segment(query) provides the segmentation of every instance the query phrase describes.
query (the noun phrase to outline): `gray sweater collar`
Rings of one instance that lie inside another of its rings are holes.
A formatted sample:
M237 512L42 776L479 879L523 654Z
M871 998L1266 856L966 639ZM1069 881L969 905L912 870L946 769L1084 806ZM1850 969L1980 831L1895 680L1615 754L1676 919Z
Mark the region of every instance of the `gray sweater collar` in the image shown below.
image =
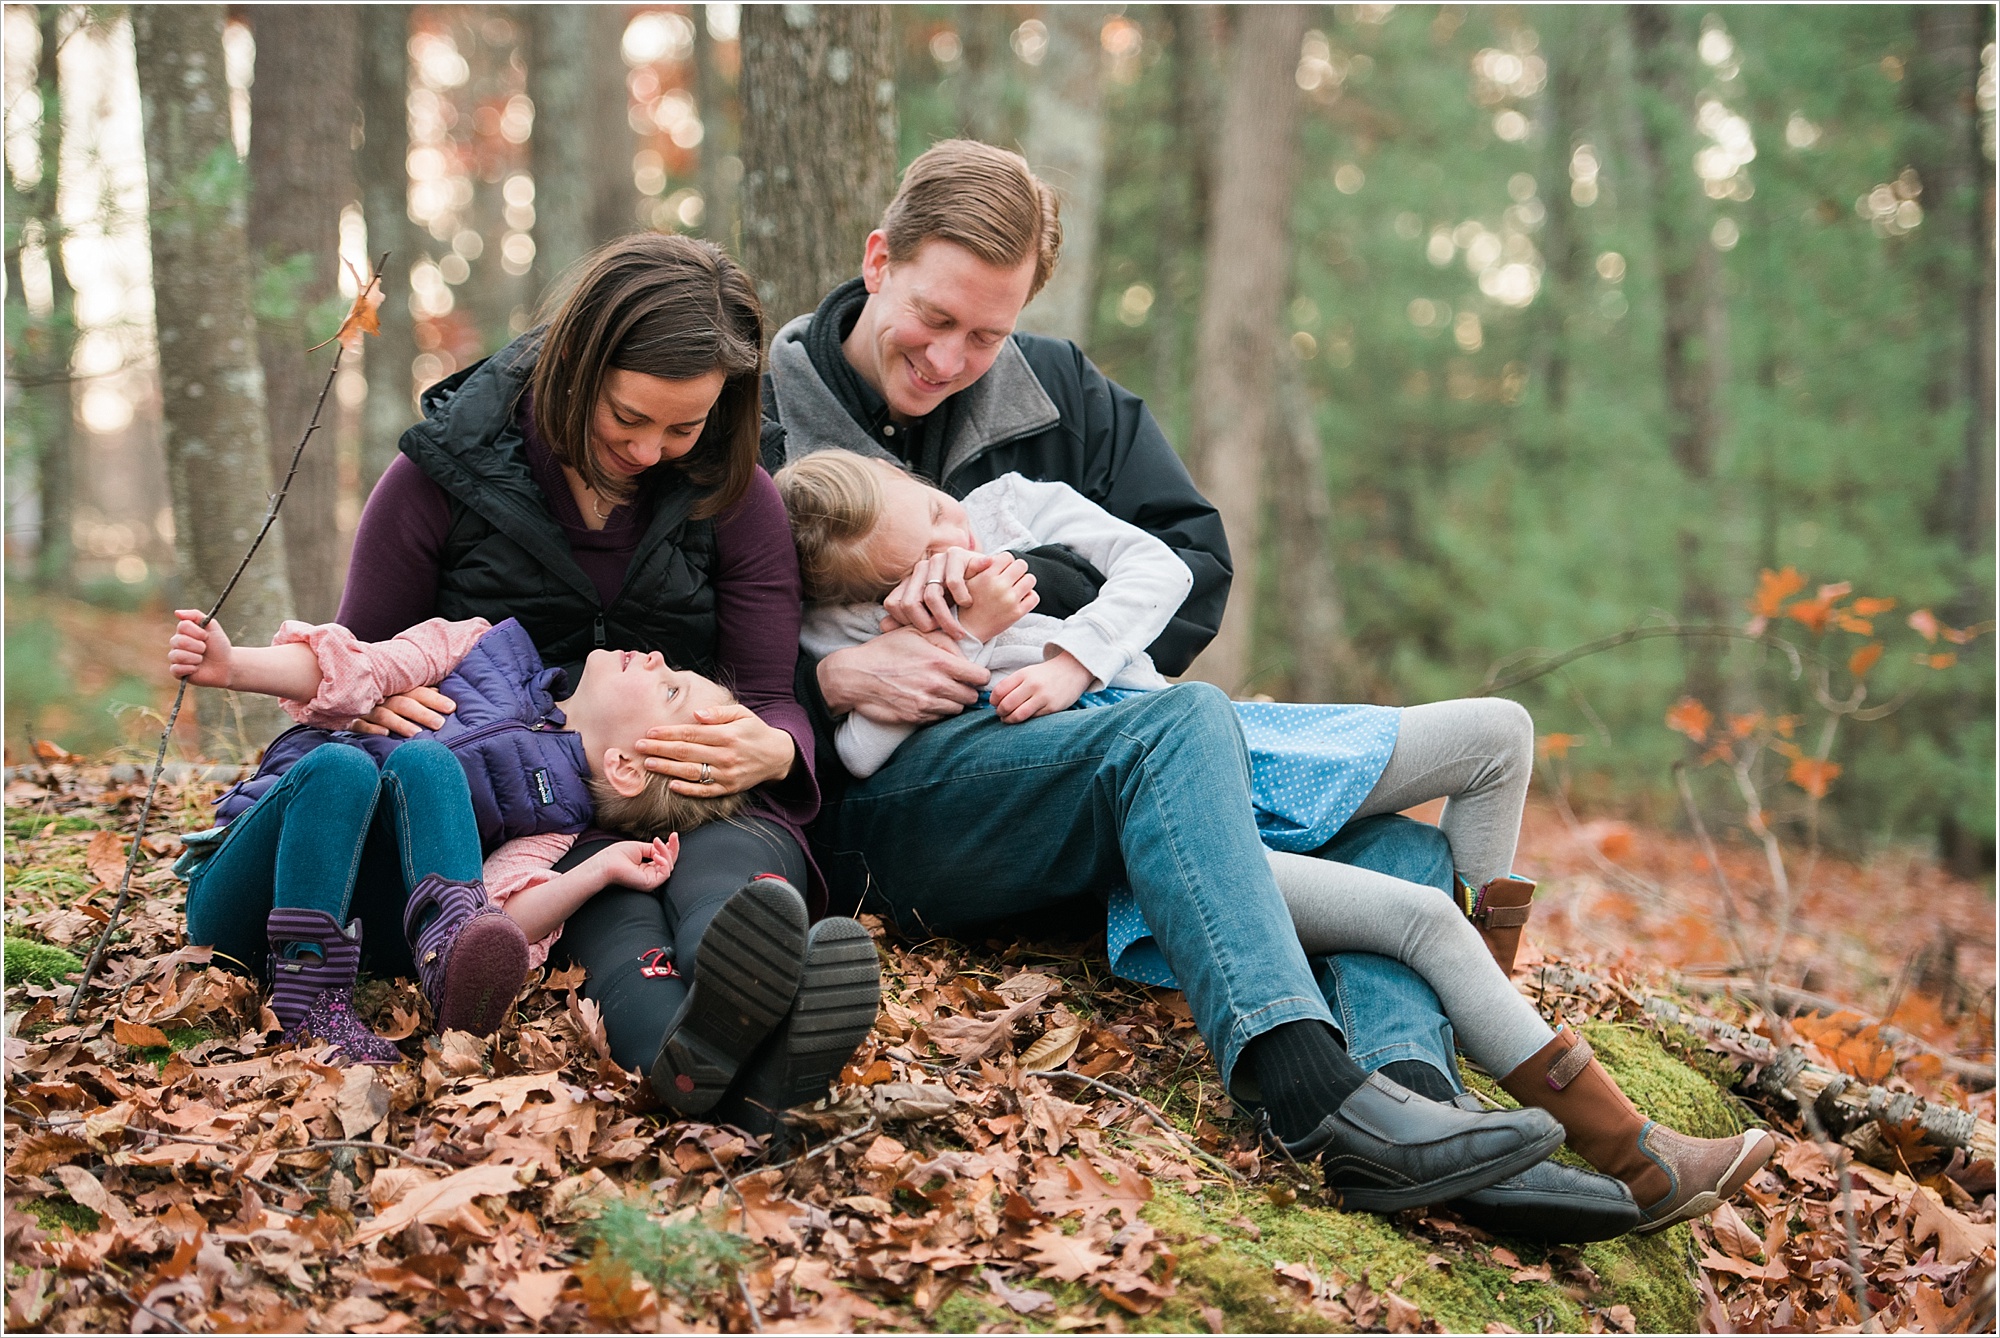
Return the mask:
M955 395L944 468L946 478L994 446L1051 427L1060 421L1060 413L1010 336L987 374ZM778 331L771 350L771 373L781 421L786 431L786 454L788 462L820 450L838 448L892 460L896 458L859 425L818 374L804 345L804 334L813 317L809 314L797 317Z

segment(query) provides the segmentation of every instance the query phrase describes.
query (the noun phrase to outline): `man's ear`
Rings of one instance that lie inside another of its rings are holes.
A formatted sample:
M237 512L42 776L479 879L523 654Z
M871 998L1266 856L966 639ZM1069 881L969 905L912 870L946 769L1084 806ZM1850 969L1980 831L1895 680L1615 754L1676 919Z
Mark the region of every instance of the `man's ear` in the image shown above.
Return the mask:
M886 233L879 228L870 232L866 240L862 273L866 290L871 294L879 292L890 261Z
M623 749L609 748L603 754L602 769L605 779L618 794L628 798L636 796L645 788L649 775L641 759Z

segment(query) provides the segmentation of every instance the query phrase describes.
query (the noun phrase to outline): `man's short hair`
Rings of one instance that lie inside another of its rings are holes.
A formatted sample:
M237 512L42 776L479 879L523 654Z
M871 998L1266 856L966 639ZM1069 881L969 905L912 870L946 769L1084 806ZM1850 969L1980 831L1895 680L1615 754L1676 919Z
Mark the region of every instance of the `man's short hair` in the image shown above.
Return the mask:
M950 139L937 143L911 162L881 222L891 260L909 261L927 240L944 240L965 248L987 264L1010 269L1032 258L1035 264L1030 299L1044 287L1058 262L1062 238L1058 199L1051 188L1035 176L1021 155L970 139Z

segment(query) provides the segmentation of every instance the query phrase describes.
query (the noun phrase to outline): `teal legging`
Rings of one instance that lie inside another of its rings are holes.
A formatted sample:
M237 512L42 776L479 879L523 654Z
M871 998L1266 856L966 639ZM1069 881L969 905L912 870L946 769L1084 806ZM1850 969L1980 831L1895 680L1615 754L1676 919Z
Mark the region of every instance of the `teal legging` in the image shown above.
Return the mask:
M380 974L408 974L412 968L401 922L403 908L414 885L430 873L465 882L481 877L481 849L466 779L457 758L434 740L417 740L394 749L380 768L363 750L329 742L306 755L262 798L228 825L214 854L189 877L187 937L260 973L267 951L264 922L274 907L320 909L344 924L353 915L363 920L364 960Z

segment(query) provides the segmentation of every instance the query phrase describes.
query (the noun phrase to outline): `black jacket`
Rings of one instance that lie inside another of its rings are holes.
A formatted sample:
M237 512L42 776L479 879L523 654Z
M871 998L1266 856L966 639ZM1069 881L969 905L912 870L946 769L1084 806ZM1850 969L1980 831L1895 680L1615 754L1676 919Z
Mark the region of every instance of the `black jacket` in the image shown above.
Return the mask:
M1107 378L1069 341L1016 332L984 378L947 400L918 427L889 433L886 407L838 358L835 321L850 327L863 296L858 279L830 293L814 316L797 318L777 334L764 387L763 463L772 473L797 457L831 446L888 455L913 465L956 497L1009 472L1067 483L1114 515L1154 534L1176 552L1194 573L1193 590L1148 654L1163 673L1181 674L1218 631L1233 570L1219 513L1199 492L1143 401ZM1065 618L1094 598L1104 577L1068 550L1037 549L1030 556L1044 613ZM803 658L798 693L819 724L831 721L817 686L816 662ZM820 751L823 788L838 755L828 742ZM904 453L913 437L923 443L913 460Z
M442 559L437 614L448 619L484 618L495 625L512 616L526 629L547 664L567 667L574 678L589 650L610 646L637 651L659 651L677 665L714 677L716 648L714 522L688 518L701 495L663 470L641 486L660 489L651 523L638 545L621 590L607 608L570 553L569 546L529 468L526 445L516 421L517 407L534 367L538 336L532 333L428 389L421 399L424 419L403 434L400 449L451 496L452 522Z

